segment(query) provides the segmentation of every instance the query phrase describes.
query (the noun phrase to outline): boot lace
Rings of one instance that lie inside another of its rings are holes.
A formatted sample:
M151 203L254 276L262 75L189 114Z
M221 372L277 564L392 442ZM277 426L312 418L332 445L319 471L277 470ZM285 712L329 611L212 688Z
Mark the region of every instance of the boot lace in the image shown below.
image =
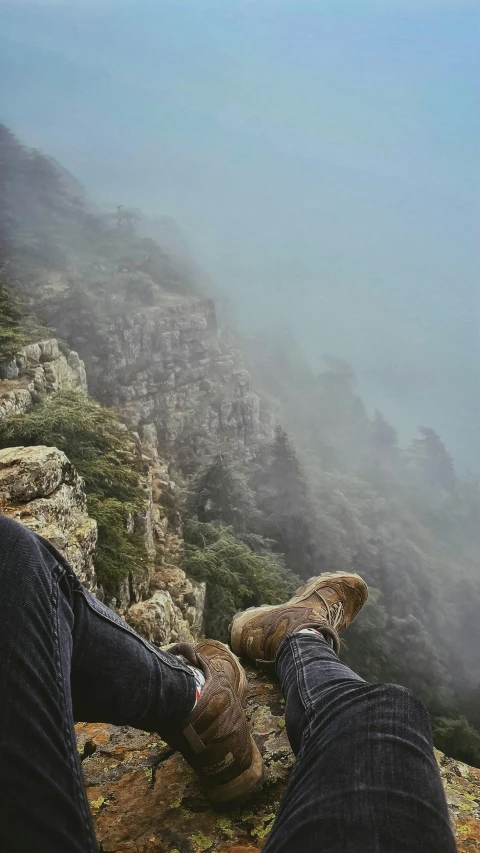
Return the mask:
M330 605L323 595L318 590L314 590L322 602L326 610L326 618L329 625L336 631L337 631L344 620L344 607L342 602L340 601Z

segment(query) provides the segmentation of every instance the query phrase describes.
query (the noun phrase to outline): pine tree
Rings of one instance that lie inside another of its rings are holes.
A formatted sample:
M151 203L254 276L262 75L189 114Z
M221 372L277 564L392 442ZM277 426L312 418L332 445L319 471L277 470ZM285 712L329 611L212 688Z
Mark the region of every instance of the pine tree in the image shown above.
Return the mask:
M381 413L377 410L375 410L374 418L373 418L371 430L371 442L375 447L387 450L392 450L397 444L398 439L396 431Z
M262 475L257 474L256 478L258 489L258 505L264 518L263 535L276 541L278 551L284 553L287 568L303 577L308 577L320 571L318 562L319 556L313 532L313 514L308 487L301 466L294 449L286 433L281 427L277 426L269 460Z
M396 431L381 413L376 410L369 430L365 448L358 470L359 474L369 482L376 486L383 495L398 494L401 464L401 453L398 446L398 440Z
M50 335L52 331L38 324L35 318L28 314L21 301L13 295L12 289L0 278L0 366L12 360L13 356L24 346L34 340L40 340Z
M219 522L232 527L235 532L254 531L256 521L259 515L253 493L248 484L245 476L228 456L223 453L219 453L211 465L200 473L194 480L187 501L187 510L202 523Z
M231 529L197 522L188 522L185 527L186 556L183 566L188 576L207 582L208 605L206 631L208 636L226 642L229 636L229 625L236 611L264 604L278 604L288 599L299 584L299 578L286 570L281 559L272 554L258 554L233 536Z
M455 483L455 474L453 461L438 433L432 428L420 426L419 431L422 437L413 440L409 452L410 458L424 485L434 490L452 491Z
M3 282L0 281L0 361L8 361L14 354L24 343L24 339L21 333L20 327L23 315L16 304L12 295Z

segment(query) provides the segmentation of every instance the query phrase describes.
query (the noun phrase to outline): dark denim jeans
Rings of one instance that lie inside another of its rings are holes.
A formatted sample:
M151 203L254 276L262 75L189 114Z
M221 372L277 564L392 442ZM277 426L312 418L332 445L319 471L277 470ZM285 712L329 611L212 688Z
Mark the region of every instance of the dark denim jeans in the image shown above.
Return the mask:
M16 523L0 515L0 851L6 853L94 853L97 849L82 780L73 728L73 719L127 725L160 733L187 716L196 695L193 675L178 659L155 648L83 589L68 565L49 544ZM326 853L454 853L455 846L449 826L445 800L433 754L427 715L420 703L406 691L392 685L367 685L343 665L320 637L297 635L286 638L276 661L285 694L287 730L298 759L265 852L300 851Z
M292 634L285 639L278 652L276 666L286 700L286 724L288 736L296 757L287 790L263 853L429 853L455 853L456 847L450 826L446 800L433 750L429 720L424 706L406 689L398 685L366 683L339 660L326 641L314 635Z
M94 853L97 849L82 778L73 725L76 720L126 725L160 733L188 715L195 701L195 680L191 671L174 656L162 652L137 635L124 621L88 593L75 577L73 571L52 546L22 526L0 515L0 853Z

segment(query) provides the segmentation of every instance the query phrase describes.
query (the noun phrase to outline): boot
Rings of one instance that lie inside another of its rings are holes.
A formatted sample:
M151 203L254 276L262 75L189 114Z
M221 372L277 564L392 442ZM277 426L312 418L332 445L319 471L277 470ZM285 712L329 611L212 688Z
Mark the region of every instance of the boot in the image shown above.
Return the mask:
M180 729L162 735L172 748L179 750L200 778L212 803L219 805L236 805L248 799L255 789L259 788L263 779L263 759L250 733L242 705L246 701L247 681L243 668L238 660L224 644L214 641L203 641L195 647L185 643L179 643L169 649L170 654L182 655L189 663L202 671L206 679L196 705Z
M327 638L338 655L340 647L339 633L351 623L367 599L369 590L361 577L353 573L337 572L322 574L307 581L286 604L281 605L254 607L238 614L234 617L231 628L231 645L235 654L249 658L259 665L273 664L278 649L285 636L297 630L307 627L315 628Z

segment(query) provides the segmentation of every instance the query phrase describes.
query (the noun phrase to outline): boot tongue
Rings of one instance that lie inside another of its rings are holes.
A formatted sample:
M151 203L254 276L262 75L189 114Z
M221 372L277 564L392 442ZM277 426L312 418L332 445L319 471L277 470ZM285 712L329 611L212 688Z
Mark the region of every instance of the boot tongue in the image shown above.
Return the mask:
M338 600L338 594L336 590L331 587L325 586L318 590L315 590L314 593L316 599L320 600L325 599L330 605L332 597L335 601Z
M190 664L203 670L203 667L193 646L185 642L179 642L168 648L168 653L177 656L182 656Z

